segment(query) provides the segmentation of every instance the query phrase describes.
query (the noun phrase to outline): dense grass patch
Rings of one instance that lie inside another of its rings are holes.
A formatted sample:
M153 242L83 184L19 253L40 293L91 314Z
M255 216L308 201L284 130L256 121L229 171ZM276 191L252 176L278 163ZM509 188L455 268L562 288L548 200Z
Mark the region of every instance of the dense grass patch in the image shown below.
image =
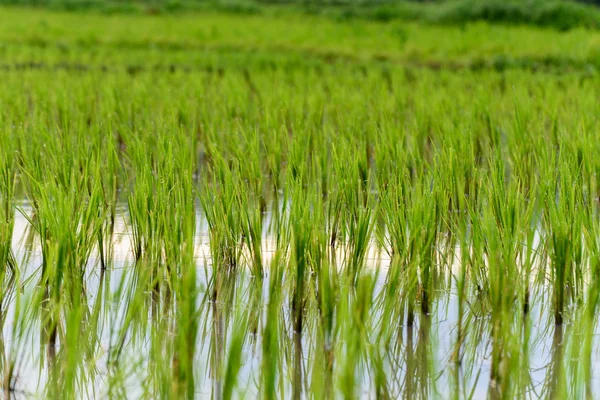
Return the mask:
M314 68L318 65L348 64L356 68L366 68L373 62L392 66L421 67L453 69L521 69L591 72L598 67L600 34L593 30L577 29L564 33L545 28L499 26L480 22L469 23L461 27L409 23L333 20L319 15L303 16L296 13L286 13L275 16L261 15L233 15L225 13L187 14L174 16L114 15L105 18L95 14L79 14L4 8L1 13L0 36L1 65L18 68L43 64L47 69L59 65L78 65L93 69L139 67L143 69L178 67L185 69L246 67L249 63L258 68L269 68L283 65Z
M1 0L0 5L11 5L41 7L50 9L82 12L91 11L104 13L165 14L188 12L224 12L241 15L290 13L320 15L338 20L355 20L359 19L384 22L389 21L418 21L431 23L460 24L476 21L486 21L492 23L541 26L561 30L583 27L597 29L600 25L600 12L595 6L570 0L443 0L431 2L405 1L318 1L224 0L172 0L160 1L68 0Z
M550 27L561 30L581 27L596 28L600 27L600 11L596 8L574 2L556 0L548 1L531 0L521 1L475 0L460 0L443 3L428 18L434 21L449 23L463 23L479 20L498 23L511 24L527 24Z

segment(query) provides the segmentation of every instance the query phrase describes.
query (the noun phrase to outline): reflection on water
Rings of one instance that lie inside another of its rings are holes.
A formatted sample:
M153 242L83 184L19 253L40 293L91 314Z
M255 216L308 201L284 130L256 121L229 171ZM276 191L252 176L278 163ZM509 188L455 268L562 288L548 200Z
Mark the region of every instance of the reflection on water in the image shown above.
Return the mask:
M208 230L199 214L195 247L196 299L191 311L198 326L182 328L182 305L178 301L175 289L159 277L143 280L148 271L134 261L125 213L116 222L111 261L105 271L99 267L99 254L92 254L77 301L85 312L74 314L53 311L47 289L41 302L36 302L43 260L38 239L24 216L17 212L12 245L19 273L5 275L2 292L0 356L4 398L59 397L64 394L52 390L71 387L78 397L153 398L180 392L189 398L274 397L290 398L356 396L363 398L502 398L509 383L510 393L523 398L591 398L600 391L597 328L594 323L578 322L584 313L566 325L555 327L548 306L548 290L534 290L527 313L521 322L505 327L501 337L502 349L494 342L489 317L470 302L460 318L456 278L442 276L431 299L429 313L415 310L414 324L404 324L407 309L403 306L389 312L384 298L391 284L387 279L390 260L373 247L368 253L364 275L375 278L372 293L368 291L368 280L351 290L340 288L333 304L347 320L334 319L331 331L320 326L327 320L314 299L306 305L302 332L295 331L288 284L284 277L274 278L269 268L263 282L242 269L232 280L212 271ZM265 235L262 252L266 266L275 262L275 240ZM172 344L178 340L193 340L192 359ZM494 350L508 354L499 365L493 366ZM86 343L75 351L65 343ZM282 285L281 293L272 290L272 284ZM35 310L27 304L42 304ZM69 329L70 323L82 329ZM275 300L279 307L268 307ZM357 310L367 303L368 310ZM403 295L399 287L398 304Z

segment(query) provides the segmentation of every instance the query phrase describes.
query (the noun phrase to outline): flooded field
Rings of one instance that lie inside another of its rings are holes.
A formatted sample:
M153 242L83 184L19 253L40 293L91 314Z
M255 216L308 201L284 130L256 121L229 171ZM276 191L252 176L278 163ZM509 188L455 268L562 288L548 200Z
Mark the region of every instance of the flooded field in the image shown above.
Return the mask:
M11 9L0 15L0 151L0 381L2 398L97 399L371 399L529 399L600 398L598 309L600 302L600 167L598 129L597 33L474 23L460 27L368 21L343 22L322 16L201 14L190 16L77 14Z

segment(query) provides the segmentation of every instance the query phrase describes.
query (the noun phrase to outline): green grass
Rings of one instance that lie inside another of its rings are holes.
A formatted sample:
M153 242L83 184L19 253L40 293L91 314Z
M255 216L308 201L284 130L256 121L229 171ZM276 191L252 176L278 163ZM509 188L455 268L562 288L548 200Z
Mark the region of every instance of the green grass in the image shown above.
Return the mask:
M354 21L361 20L385 22L390 21L419 21L436 24L450 24L459 25L474 21L485 21L502 24L543 26L558 30L565 30L583 27L597 29L600 25L600 13L596 8L585 1L565 0L439 0L434 2L398 0L368 1L329 0L321 1L275 0L213 0L209 1L187 0L135 0L2 0L1 5L24 6L76 12L90 12L106 14L121 14L178 15L188 12L205 12L216 11L236 15L265 15L269 16L292 13L308 15L318 15L341 21Z
M293 68L299 64L312 68L334 64L350 64L367 69L372 62L410 67L486 69L525 69L593 72L599 65L600 33L582 28L563 33L548 29L523 26L513 27L476 22L460 26L425 25L413 22L336 21L322 16L303 16L296 13L286 13L276 16L239 16L215 12L169 16L117 15L106 17L90 14L33 11L28 9L2 8L0 35L2 39L2 66L11 70L56 68L75 71L97 70L104 71L127 70L132 73L159 70L165 72L204 69L220 70L249 67L266 69Z

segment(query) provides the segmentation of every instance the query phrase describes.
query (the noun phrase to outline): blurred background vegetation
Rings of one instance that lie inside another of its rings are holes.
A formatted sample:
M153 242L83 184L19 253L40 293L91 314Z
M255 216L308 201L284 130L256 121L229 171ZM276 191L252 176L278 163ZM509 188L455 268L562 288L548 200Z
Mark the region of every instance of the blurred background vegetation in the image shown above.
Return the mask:
M403 20L442 24L463 24L474 21L484 21L507 24L523 24L548 27L560 30L566 30L581 27L596 29L600 27L600 0L398 0L0 0L0 5L13 5L41 7L64 10L83 11L92 11L106 13L141 13L154 14L210 10L246 14L270 14L291 10L312 14L325 15L338 20L364 19L380 21Z

